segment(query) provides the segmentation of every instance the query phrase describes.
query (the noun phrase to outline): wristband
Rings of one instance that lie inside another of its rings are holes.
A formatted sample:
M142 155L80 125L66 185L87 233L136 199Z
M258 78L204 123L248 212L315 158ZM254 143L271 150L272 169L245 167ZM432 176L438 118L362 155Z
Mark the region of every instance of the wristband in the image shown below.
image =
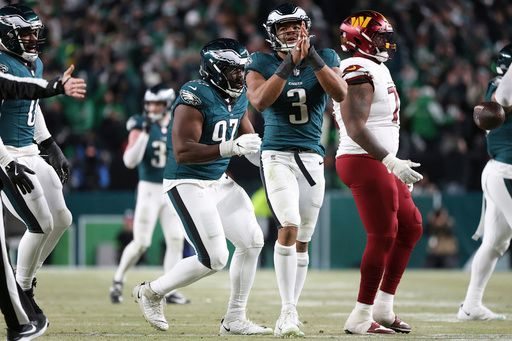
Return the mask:
M308 62L315 72L320 70L321 69L326 65L324 61L317 52L313 45L311 45L309 49L308 54L306 58L307 62Z
M285 80L289 78L292 73L295 66L292 59L291 53L288 53L281 64L279 66L275 72L276 75L281 78Z

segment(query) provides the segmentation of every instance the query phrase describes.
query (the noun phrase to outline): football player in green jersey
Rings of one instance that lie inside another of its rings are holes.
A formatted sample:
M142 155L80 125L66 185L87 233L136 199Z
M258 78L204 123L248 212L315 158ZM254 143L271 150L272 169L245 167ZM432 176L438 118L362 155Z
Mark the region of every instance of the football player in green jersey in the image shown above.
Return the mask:
M234 39L220 38L205 45L201 51L201 79L188 82L183 85L173 106L173 116L167 141L168 155L164 173L164 187L170 204L174 206L183 224L187 239L195 249L196 255L183 259L176 264L173 269L154 281L142 283L134 288L133 294L148 322L158 330L167 330L169 326L163 313L163 297L173 290L193 283L224 268L228 261L229 255L226 238L234 244L235 250L230 266L231 293L226 314L220 325L220 335L257 335L272 334L272 329L255 324L246 318L246 306L257 268L258 257L263 245L263 234L257 222L251 202L246 192L225 173L231 157L258 153L261 141L248 118L246 93L244 83L244 68L248 59L248 51Z
M482 242L474 256L471 267L471 277L464 302L460 306L457 316L459 320L504 320L506 315L495 313L482 304L484 291L498 260L506 251L509 247L512 236L512 123L511 115L512 103L512 44L508 44L500 50L495 67L497 76L489 82L484 101L496 101L504 107L506 115L505 122L499 127L488 132L486 137L487 141L487 147L490 159L483 170L481 180L485 205L479 226L472 239L478 239L482 236Z
M247 96L252 105L263 114L264 122L264 132L261 159L265 190L273 213L280 225L274 251L274 264L282 305L281 314L276 323L275 334L279 336L303 336L296 308L306 278L309 261L308 244L313 234L323 200L325 183L323 159L326 151L320 142L323 117L329 95L337 102L343 101L348 86L341 77L339 56L331 49L316 50L310 42L309 32L311 21L303 9L291 4L283 4L269 14L265 26L274 53L270 54L256 52L251 55L251 61L246 68Z
M122 290L127 270L137 262L150 245L157 219L159 219L163 232L166 244L166 250L164 260L164 271L168 271L182 258L184 238L181 223L174 209L167 206L162 186L163 174L166 158L166 140L171 106L175 98L175 91L162 84L158 84L146 90L144 97L145 114L132 116L127 122L127 130L129 131L128 144L122 158L127 168L133 168L137 167L139 180L137 188L137 197L134 215L133 234L133 239L124 249L110 289L111 303L122 303ZM191 302L180 293L176 291L166 296L166 302L183 304Z
M31 299L37 314L42 318L44 315L33 299L33 291L36 273L51 252L66 229L71 225L72 219L71 213L66 206L62 190L62 184L67 181L69 170L68 162L48 131L37 99L29 100L11 99L2 101L0 108L0 135L9 153L19 164L29 168L36 173L25 172L32 185L29 191L21 189L21 193L2 192L3 203L12 213L27 224L28 229L21 239L18 249L16 272L16 281ZM41 78L44 66L39 58L39 46L42 41L41 34L43 25L38 15L29 7L22 5L10 5L0 8L0 71L11 76ZM6 165L5 172L20 173L20 167L12 169ZM39 153L38 144L47 156L48 164Z

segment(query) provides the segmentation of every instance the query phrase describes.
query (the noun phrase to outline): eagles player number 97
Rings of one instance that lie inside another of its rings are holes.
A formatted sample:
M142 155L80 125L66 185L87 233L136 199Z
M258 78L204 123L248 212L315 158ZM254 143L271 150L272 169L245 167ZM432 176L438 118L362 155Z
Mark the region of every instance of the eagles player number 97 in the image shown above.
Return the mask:
M240 120L236 119L231 119L230 118L229 123L226 121L220 121L215 124L212 136L212 140L215 141L229 141L233 140L234 136L234 134L237 130L238 125ZM231 137L228 139L226 139L226 135L228 130L228 123L231 128Z

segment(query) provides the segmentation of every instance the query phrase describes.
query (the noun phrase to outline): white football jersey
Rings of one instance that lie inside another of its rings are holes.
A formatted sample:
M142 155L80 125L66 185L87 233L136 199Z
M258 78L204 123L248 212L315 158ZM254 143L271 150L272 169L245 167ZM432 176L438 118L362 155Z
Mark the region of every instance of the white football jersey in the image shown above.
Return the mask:
M399 120L400 100L394 82L388 69L383 63L379 64L368 59L359 57L351 57L341 61L340 68L343 72L343 78L350 84L351 82L356 83L358 78L365 78L369 76L373 80L374 94L372 103L366 126L374 136L388 152L394 154L398 151L400 118ZM334 101L334 112L336 121L339 127L340 135L340 140L337 152L337 156L345 154L368 154L365 150L352 140L348 135L341 116L340 103Z

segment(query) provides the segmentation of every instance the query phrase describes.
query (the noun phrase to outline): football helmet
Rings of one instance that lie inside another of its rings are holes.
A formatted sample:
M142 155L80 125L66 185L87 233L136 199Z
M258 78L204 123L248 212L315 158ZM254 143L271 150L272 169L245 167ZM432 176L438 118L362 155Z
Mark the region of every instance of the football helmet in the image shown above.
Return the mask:
M271 44L273 50L283 52L287 52L294 48L296 44L296 41L292 43L287 43L285 39L279 37L277 33L277 25L289 22L304 22L308 33L311 27L311 20L302 8L292 4L287 3L279 6L268 14L267 21L263 24L267 32L268 37L267 41Z
M498 75L504 75L507 70L512 62L512 44L508 44L499 51L498 56L495 62L495 70Z
M175 91L171 88L168 87L162 84L158 84L146 90L144 97L144 104L145 114L153 121L157 121L161 119L166 113L170 111L171 106L175 99ZM161 112L153 112L149 110L149 102L158 102L165 103L165 110Z
M23 5L15 4L5 6L0 9L0 44L2 48L15 54L21 57L28 62L34 62L38 57L40 45L45 41L40 37L43 25L39 17L31 8Z
M365 56L371 57L380 62L384 62L392 58L397 46L393 39L394 30L392 26L384 16L379 12L368 10L354 13L345 19L340 25L341 47L344 52L355 51Z
M241 95L245 87L244 74L244 70L249 58L249 54L246 48L236 40L227 38L218 38L208 43L202 48L200 53L201 57L201 63L199 72L202 78L232 98L236 98Z

